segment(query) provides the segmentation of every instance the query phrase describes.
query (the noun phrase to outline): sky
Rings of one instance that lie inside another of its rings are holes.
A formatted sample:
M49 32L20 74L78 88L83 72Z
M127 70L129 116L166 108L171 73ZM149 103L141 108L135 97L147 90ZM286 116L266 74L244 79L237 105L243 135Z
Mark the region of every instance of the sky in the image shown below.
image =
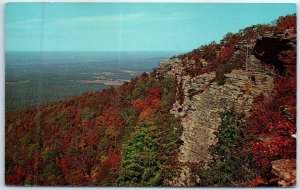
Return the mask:
M5 13L5 51L52 51L172 51L183 52L190 51L204 44L221 40L226 33L231 32L237 32L241 29L254 24L259 24L270 23L279 17L296 12L296 4L210 4L200 3L196 4L190 3L186 4L178 3L139 3L141 4L133 3L7 3Z

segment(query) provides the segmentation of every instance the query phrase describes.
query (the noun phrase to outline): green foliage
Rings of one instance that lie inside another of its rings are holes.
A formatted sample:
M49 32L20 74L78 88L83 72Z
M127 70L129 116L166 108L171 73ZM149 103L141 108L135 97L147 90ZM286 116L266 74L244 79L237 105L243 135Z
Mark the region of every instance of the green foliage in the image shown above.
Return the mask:
M74 135L74 136L71 140L70 146L67 152L66 151L66 156L71 156L76 155L77 149L77 147L76 147L78 143L79 139L79 136L78 135Z
M55 183L59 183L60 180L61 182L61 177L62 177L60 172L59 169L58 165L54 162L50 162L43 170L41 174L41 178L44 180L55 184Z
M28 148L28 153L30 157L33 153L38 151L39 149L39 145L37 144L31 144Z
M157 186L166 183L174 177L174 174L177 172L178 168L177 156L180 144L178 140L182 132L182 127L179 119L177 119L169 113L169 111L176 98L176 85L177 85L175 77L166 77L159 81L152 80L149 88L158 87L162 95L159 109L145 121L142 123L138 123L136 127L132 128L135 130L131 135L131 137L123 148L122 159L122 169L118 179L118 185L125 186L138 186L142 185L149 186ZM131 116L136 119L135 113L134 113L129 109L123 109L122 113L127 127L130 127L129 123L136 124L135 120L129 118ZM140 81L139 86L145 86ZM149 82L144 79L145 84Z
M83 120L87 120L91 119L95 117L95 113L89 108L85 108L81 113L81 119Z
M151 82L153 81L151 81L147 78L145 79L138 80L135 86L135 87L132 92L129 96L128 99L131 100L141 99L146 97L147 95L147 93L150 88L153 84Z
M39 112L35 115L34 119L35 121L39 121L41 117L41 112Z
M142 186L144 185L149 186L153 186L158 184L159 176L161 171L160 166L161 164L157 154L158 145L155 139L151 138L149 134L149 127L153 124L147 124L143 123L139 125L137 130L133 133L131 138L128 144L124 146L122 157L122 170L119 176L117 181L118 185L125 186Z
M60 111L56 110L57 111L53 110L53 112L49 114L47 118L46 119L46 123L47 121L50 125L51 124L66 123L68 119L71 119L69 118L65 118L66 114L64 110L58 110Z
M213 149L214 159L215 161L212 163L205 169L197 167L197 166L193 169L196 174L200 176L200 183L197 185L204 186L216 186L220 187L227 186L239 186L243 183L252 179L255 178L257 172L252 161L251 154L243 149L243 145L247 140L243 134L244 125L242 121L243 116L237 115L233 110L229 110L222 114L222 124L219 130L216 135L218 139L218 143L216 145Z
M137 113L130 108L126 109L123 108L121 112L126 124L126 131L122 141L125 142L128 137L125 137L132 132L129 130L134 130L131 137L123 147L122 160L122 169L118 179L118 185L125 186L141 186L139 185L154 186L161 185L171 179L177 168L177 155L179 146L178 139L182 132L182 128L179 120L169 113L169 111L176 98L176 89L177 83L175 77L164 77L161 81L150 79L151 84L147 78L139 79L129 99L139 98L140 99L148 97L148 89L158 87L162 94L159 109L145 121L142 123L137 123ZM135 96L137 91L141 95Z
M179 170L179 164L177 156L179 152L179 146L183 143L179 140L183 130L180 120L172 115L168 112L158 112L154 120L155 124L154 127L149 128L149 132L157 141L159 145L157 151L162 164L161 165L162 170L161 172L160 179L162 184L167 183L174 178Z
M126 107L122 109L120 114L121 114L125 122L125 133L122 138L122 142L128 140L132 132L134 131L138 115L137 111L130 107Z
M55 157L60 155L60 154L59 150L56 149L52 150L48 148L46 148L41 151L41 155L44 161L49 163L52 162Z
M163 93L164 94L170 94L170 92L175 92L173 91L177 89L175 89L177 84L176 83L176 79L177 78L173 77L167 76L169 77L165 77L162 81L160 81L159 85L161 90Z
M243 63L244 65L246 61L246 56L241 53L237 55L235 55L235 58L222 64L220 68L216 71L216 77L214 79L219 85L223 85L225 82L225 75L226 73L230 73L233 69L237 69L242 67Z
M162 93L161 106L163 108L170 109L172 105L175 101L176 95L175 97L176 91L176 85L177 87L176 78L174 77L165 77L159 84L160 89Z
M21 124L21 120L19 119L13 123L9 125L6 132L8 133L13 132L15 132L16 128Z
M11 185L111 185L134 186L155 186L166 185L177 177L180 167L178 159L179 147L182 143L180 139L182 132L181 121L169 113L176 98L182 104L184 97L182 80L178 85L175 77L162 77L158 80L154 71L151 75L143 74L120 86L117 90L112 88L97 92L89 93L63 101L6 115L5 138L5 166L6 184ZM254 168L250 152L245 144L250 142L244 132L243 117L236 114L232 109L222 114L222 125L217 133L218 143L212 148L213 162L208 165L193 165L192 172L201 179L197 185L208 186L238 186L261 175L262 171ZM256 25L244 29L237 34L227 34L219 44L213 42L191 52L178 57L186 67L183 71L193 76L213 71L217 71L215 81L223 85L225 81L225 74L245 64L245 53L234 53L234 45L243 40L247 41L257 38L257 33L262 34L266 31L272 31L274 26ZM276 104L281 105L278 101L294 108L295 100L287 90L295 86L295 77L293 81L277 82L277 86L282 90ZM294 26L297 19L293 17L280 18L281 29ZM252 120L258 125L267 118L274 120L274 113L270 112L273 117L263 117L258 121L256 116ZM289 63L295 60L294 55L288 51L289 57L283 57L285 61ZM37 102L27 102L28 105L35 105ZM275 123L272 127L282 126ZM46 89L45 94L52 95ZM286 100L291 100L290 104L286 104ZM9 101L7 105L14 105ZM279 143L286 144L286 140ZM285 149L282 154L287 155ZM275 104L271 104L273 110ZM195 64L191 65L192 60Z

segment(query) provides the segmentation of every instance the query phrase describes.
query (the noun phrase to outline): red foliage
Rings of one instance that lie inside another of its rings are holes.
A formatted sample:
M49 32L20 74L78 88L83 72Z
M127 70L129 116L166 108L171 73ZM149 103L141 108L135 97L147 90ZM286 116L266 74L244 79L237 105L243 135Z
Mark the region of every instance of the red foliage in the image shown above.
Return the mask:
M119 148L118 147L114 148L110 147L108 150L108 159L110 163L111 167L113 167L119 169L120 167L120 155L121 153Z
M134 100L132 103L134 108L140 112L140 113L149 109L154 110L158 108L161 96L161 94L160 89L156 87L151 87L148 92L148 96L143 99Z
M252 145L252 152L254 160L261 166L268 166L272 160L282 158L295 158L296 148L296 141L291 135L296 133L296 127L294 122L287 119L284 115L280 108L285 104L276 104L282 101L275 101L279 99L275 99L274 101L269 101L265 102L262 106L258 107L259 109L252 110L252 115L248 119L250 126L248 130L249 133L256 136L260 136L264 135L271 138L265 142L266 141L258 141Z
M120 156L119 145L120 138L124 131L124 123L123 118L120 114L119 105L128 105L125 103L120 103L120 97L118 93L113 87L96 93L87 93L82 96L76 97L72 99L61 101L48 106L31 109L18 113L13 113L6 116L6 141L7 167L13 168L6 175L6 184L13 185L22 185L26 184L37 185L85 185L90 184L92 167L96 164L103 151L108 153L109 146L104 143L98 143L103 141L110 145L114 145L115 149L110 151L110 156L112 159L112 164L108 164L108 171L113 167L118 168ZM115 174L105 179L115 180ZM56 179L59 175L61 175L61 179ZM153 94L157 96L154 90Z
M116 142L116 140L120 138L120 134L121 136L124 132L125 128L124 120L122 116L120 114L120 110L111 106L108 106L104 108L102 115L97 118L96 124L102 126L106 129L106 133L109 137L112 140Z
M289 75L278 75L274 81L275 85L273 95L268 99L261 95L254 99L254 104L252 108L252 114L248 119L249 125L248 132L251 134L259 137L264 136L268 137L267 139L256 142L251 146L253 158L260 166L266 167L270 165L270 161L283 158L288 159L295 158L296 154L296 139L291 136L296 133L296 70L294 69L289 71ZM295 67L296 62L293 60L296 58L290 58L284 61Z
M268 183L264 181L261 177L262 176L259 176L254 179L250 181L243 184L243 186L247 187L251 187L262 186L267 184Z
M276 25L277 23L277 28L283 31L287 29L293 29L293 32L296 33L296 27L297 19L295 15L287 15L289 16L281 17L278 19Z
M252 151L253 159L261 166L265 167L269 166L270 162L276 158L287 159L291 158L295 158L296 150L295 151L296 140L288 136L286 137L280 135L280 136L275 137L277 136L271 138L273 139L267 142L257 142L252 145Z
M148 90L148 96L143 99L140 99L132 101L132 104L135 109L140 112L138 119L139 121L143 121L149 119L152 113L159 108L160 101L161 97L161 93L160 89L156 87L153 87Z
M14 174L8 174L10 175L5 175L5 184L8 185L21 185L21 178L18 176Z
M64 134L62 138L63 149L63 153L65 153L69 150L71 141L73 137L73 131L74 130L70 129L65 133Z
M6 161L7 172L5 176L6 185L22 185L26 184L39 185L87 185L93 183L98 184L103 181L107 184L116 179L116 173L120 168L120 142L125 130L125 121L121 114L122 106L133 106L139 113L138 121L148 120L159 109L162 93L158 87L151 87L147 92L146 97L132 101L126 100L138 84L151 79L149 75L145 73L139 77L132 79L130 83L125 83L117 91L114 87L100 92L90 93L52 104L48 106L34 108L19 112L6 115L5 135ZM264 135L271 138L266 141L257 141L250 146L252 150L254 160L261 166L269 165L271 160L281 158L295 158L296 152L296 140L290 136L296 132L295 118L296 112L296 50L282 51L279 56L287 72L285 76L276 76L274 94L269 99L262 95L256 98L253 105L251 115L248 119L249 125L249 133L259 137ZM247 40L257 34L254 28L250 27L241 34L227 34L219 44L214 42L179 57L182 61L184 69L188 74L195 75L217 70L223 64L230 59L234 51L233 46L240 41L243 35L248 35ZM296 32L296 16L281 17L277 23L277 29L281 30L292 29ZM268 31L272 27L259 26L261 32ZM255 184L264 184L259 178L251 182ZM62 179L56 179L59 175Z
M63 174L65 174L66 177L64 178L68 178L68 174L70 170L71 171L73 164L72 164L74 160L74 158L72 157L62 157L60 160L60 165L59 165Z
M234 44L226 46L223 46L220 51L219 57L222 61L223 62L224 62L230 59L230 58L234 52L235 50L234 51L234 46L233 46Z
M66 157L62 157L59 165L65 181L69 184L78 185L86 185L88 184L90 179L85 167L84 163L80 159L76 158L73 156L70 156Z

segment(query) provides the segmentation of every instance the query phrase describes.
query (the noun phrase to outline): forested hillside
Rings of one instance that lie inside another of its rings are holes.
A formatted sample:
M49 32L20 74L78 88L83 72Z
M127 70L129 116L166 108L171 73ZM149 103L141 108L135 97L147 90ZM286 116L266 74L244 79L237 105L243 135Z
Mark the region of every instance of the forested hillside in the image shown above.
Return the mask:
M120 86L93 93L86 93L80 96L39 107L7 114L5 120L5 181L7 185L35 185L60 186L64 185L79 186L247 186L295 186L296 147L296 14L279 18L271 25L254 25L241 30L237 33L227 33L219 43L214 42L200 47L186 54L175 56L163 62L149 74L145 73Z

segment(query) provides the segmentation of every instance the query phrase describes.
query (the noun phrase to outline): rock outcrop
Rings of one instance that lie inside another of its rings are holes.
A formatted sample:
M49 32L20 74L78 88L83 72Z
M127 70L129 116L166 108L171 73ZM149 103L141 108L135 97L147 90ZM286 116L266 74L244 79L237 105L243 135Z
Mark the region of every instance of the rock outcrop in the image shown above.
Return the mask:
M216 74L215 72L205 73L201 75L193 77L182 73L183 66L178 58L163 61L155 74L159 75L175 75L178 83L178 94L180 92L183 99L175 102L171 111L175 116L181 118L183 129L181 139L184 143L180 148L179 160L182 166L177 178L173 181L171 185L178 186L189 186L193 184L192 178L197 178L197 176L192 176L189 165L192 163L203 163L203 167L211 161L212 156L210 152L210 147L216 144L218 140L214 134L218 129L222 120L220 114L226 110L233 108L237 111L247 115L251 107L254 97L262 93L267 95L273 90L273 80L274 76L273 72L263 67L262 63L255 56L250 55L250 69L246 70L244 68L238 69L234 69L229 73L225 74L225 83L221 85L214 81Z
M278 185L281 186L285 187L290 186L295 186L296 184L296 160L294 159L281 159L271 162L272 168L272 169L271 173L278 177L280 180L278 181Z
M178 156L181 166L181 170L170 184L174 186L192 186L200 176L192 176L190 165L195 164L203 164L204 168L212 161L212 157L210 148L215 145L218 141L215 134L222 122L220 113L232 108L237 112L249 116L253 101L256 96L262 94L268 97L272 92L274 85L273 81L276 75L275 71L284 72L284 66L280 59L279 53L283 51L288 51L292 48L296 48L296 38L292 35L286 35L284 36L266 36L260 37L255 41L250 42L247 47L247 52L242 49L238 49L231 57L227 64L235 66L231 71L224 74L225 78L221 85L216 80L218 74L214 71L208 72L195 76L191 76L185 71L185 67L193 68L193 65L200 64L205 68L209 63L201 58L199 64L192 60L175 58L163 61L157 69L155 73L156 77L171 75L176 77L178 85L177 99L170 112L182 120L183 132L181 138L183 142L180 148L180 152ZM277 165L274 163L274 172L278 174L286 184L294 183L291 180L283 178L281 173L276 170ZM268 68L267 64L275 66Z
M280 72L284 72L285 68L284 69L283 63L280 59L280 52L284 51L288 51L292 49L296 49L296 44L297 38L296 40L296 35L292 34L291 35L288 31L288 30L284 33L286 34L279 35L275 35L275 34L263 36L257 39L257 40L255 44L253 54L259 59L263 61L268 64L274 65Z

